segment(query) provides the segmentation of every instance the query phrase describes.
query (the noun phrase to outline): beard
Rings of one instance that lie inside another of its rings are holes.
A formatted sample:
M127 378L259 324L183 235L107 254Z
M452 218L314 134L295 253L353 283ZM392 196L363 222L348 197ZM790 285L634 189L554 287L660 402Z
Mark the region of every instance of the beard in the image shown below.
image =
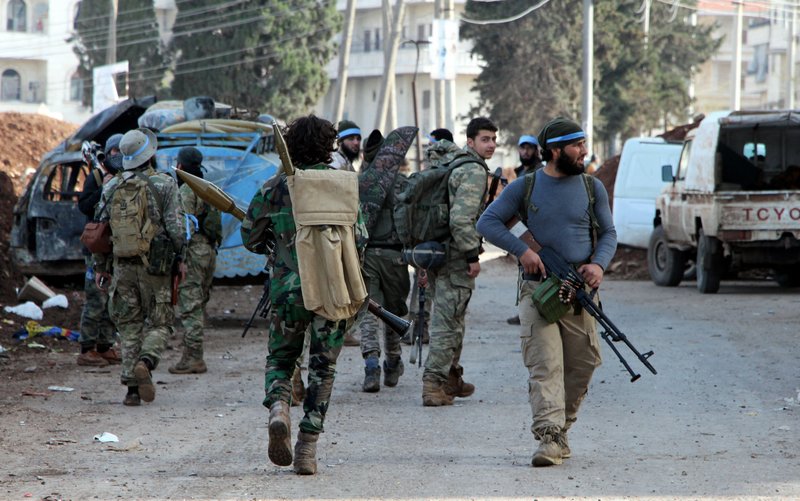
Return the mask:
M348 160L352 162L356 160L359 156L360 150L353 151L348 147L344 144L341 145L341 150L342 152Z
M542 161L534 155L532 155L532 156L528 158L524 158L521 156L519 157L520 163L523 167L531 167L536 166Z
M577 158L575 159L570 158L562 149L555 166L556 170L566 175L571 176L582 174L585 172L585 167L582 162L579 162Z

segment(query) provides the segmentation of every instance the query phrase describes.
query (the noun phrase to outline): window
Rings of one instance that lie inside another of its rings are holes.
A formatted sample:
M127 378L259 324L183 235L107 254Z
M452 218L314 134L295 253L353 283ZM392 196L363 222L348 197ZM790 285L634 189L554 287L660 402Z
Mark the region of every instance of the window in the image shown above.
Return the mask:
M753 58L748 64L747 69L747 75L755 75L755 79L757 83L762 83L766 81L768 70L768 44L759 44L754 47Z
M73 164L63 164L55 165L49 174L42 194L45 200L56 202L68 202L72 203L76 201L83 189L84 182L88 174L88 170L84 164L78 163Z
M83 81L80 77L77 71L72 74L70 81L70 90L69 99L72 101L76 101L80 102L82 100L83 92Z
M33 11L32 27L33 31L39 33L43 33L46 31L48 19L48 5L45 3L39 3L34 6Z
M378 51L382 49L381 42L381 32L380 28L376 28L375 31L375 35L374 48L377 52Z
M17 31L22 32L26 31L26 23L27 9L24 0L12 0L8 3L7 10L7 31Z
M21 79L19 73L12 69L7 69L2 74L0 86L0 100L4 101L15 100L21 100Z
M766 156L766 145L763 143L746 143L743 147L743 156L755 164L759 163L763 163Z
M431 106L431 91L429 90L424 90L422 94L422 109L429 109Z
M371 37L372 33L371 30L365 30L364 35L364 52L369 52L371 49Z
M420 24L419 26L418 24L418 29L417 40L421 41L427 39L426 32L426 25L422 24Z
M678 170L676 174L676 179L681 180L685 179L689 161L690 153L693 141L689 140L685 142L680 158Z

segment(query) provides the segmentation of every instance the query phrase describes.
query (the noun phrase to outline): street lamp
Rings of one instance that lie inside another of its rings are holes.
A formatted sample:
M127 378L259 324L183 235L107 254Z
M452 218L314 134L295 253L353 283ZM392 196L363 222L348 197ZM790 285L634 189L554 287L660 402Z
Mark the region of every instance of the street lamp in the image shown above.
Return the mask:
M412 80L412 94L414 118L414 123L418 130L417 135L417 171L422 170L422 152L420 128L417 106L416 81L418 70L420 55L420 45L430 44L432 42L425 40L404 40L401 45L404 45L410 43L415 45L416 51L416 57L415 68Z

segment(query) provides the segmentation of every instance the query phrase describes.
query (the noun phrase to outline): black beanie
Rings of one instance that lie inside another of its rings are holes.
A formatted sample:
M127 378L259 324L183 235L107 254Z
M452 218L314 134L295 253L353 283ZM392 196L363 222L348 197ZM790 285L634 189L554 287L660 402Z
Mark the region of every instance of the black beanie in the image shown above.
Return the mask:
M452 133L448 129L444 128L440 128L431 132L429 135L437 141L446 140L451 142L455 142Z
M381 145L383 144L384 138L381 132L377 129L372 131L367 139L363 149L364 155L364 162L367 164L371 163L375 157Z
M544 149L561 148L572 143L585 139L586 135L580 125L573 121L564 117L556 117L547 123L539 134L538 139L540 146Z

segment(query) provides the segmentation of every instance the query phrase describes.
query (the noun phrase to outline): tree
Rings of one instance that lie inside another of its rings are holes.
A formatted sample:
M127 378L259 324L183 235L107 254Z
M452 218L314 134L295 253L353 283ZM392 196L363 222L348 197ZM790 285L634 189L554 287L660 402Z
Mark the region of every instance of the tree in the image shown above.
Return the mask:
M334 0L293 0L285 2L258 0L220 4L217 0L194 0L182 2L173 31L174 37L170 48L174 64L174 80L170 89L175 97L183 99L196 95L209 95L232 106L288 118L307 112L326 91L329 84L325 66L335 53L333 37L340 29L340 19Z
M711 36L712 27L691 26L686 17L674 16L670 6L654 1L651 6L650 32L646 43L639 12L640 0L595 1L594 61L595 125L599 139L609 141L619 134L632 135L643 129L661 127L670 118L684 119L689 102L688 88L691 72L715 53L720 43ZM558 115L579 118L583 56L582 52L583 2L579 0L563 0L549 3L518 20L500 24L462 24L461 35L474 41L473 53L481 57L486 63L473 88L481 95L482 109L512 134L536 133L548 119ZM496 19L522 12L531 5L529 1L481 2L470 0L466 6L466 16L472 19ZM688 16L689 10L677 13Z
M128 61L127 92L130 97L139 97L155 94L162 84L165 69L163 52L152 0L127 0L121 2L116 25L116 61ZM80 62L78 72L84 83L83 105L90 105L92 101L92 72L95 67L107 64L107 51L109 40L109 25L111 14L111 5L109 0L82 0L75 20L76 32L68 41L74 44L73 51L78 55Z

